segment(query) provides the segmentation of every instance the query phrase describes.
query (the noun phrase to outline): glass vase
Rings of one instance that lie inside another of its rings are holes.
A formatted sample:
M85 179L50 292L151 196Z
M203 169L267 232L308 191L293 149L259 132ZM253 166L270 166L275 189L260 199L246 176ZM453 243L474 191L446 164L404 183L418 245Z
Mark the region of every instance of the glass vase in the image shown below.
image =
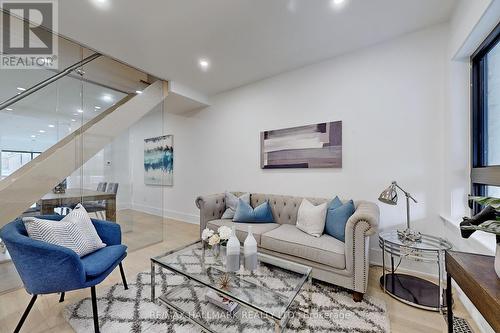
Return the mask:
M216 245L211 246L210 250L211 250L213 257L217 260L219 258L220 254L220 244L216 244Z

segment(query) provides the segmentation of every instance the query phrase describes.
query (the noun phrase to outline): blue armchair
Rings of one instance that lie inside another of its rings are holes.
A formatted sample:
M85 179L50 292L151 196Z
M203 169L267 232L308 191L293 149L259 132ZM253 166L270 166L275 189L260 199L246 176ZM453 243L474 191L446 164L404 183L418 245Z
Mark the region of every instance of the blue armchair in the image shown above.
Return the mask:
M128 288L121 261L127 256L127 247L121 244L121 229L119 224L93 219L91 220L99 236L107 246L97 251L80 258L75 252L67 248L32 239L28 237L24 224L20 218L4 226L0 231L0 237L4 242L11 256L13 262L23 282L25 288L29 294L33 295L30 302L14 332L19 332L39 294L61 293L60 302L64 301L65 292L90 287L91 293L95 333L99 332L97 305L95 286L104 280L115 268L119 266L124 288ZM57 221L64 217L59 215L47 215L39 218Z

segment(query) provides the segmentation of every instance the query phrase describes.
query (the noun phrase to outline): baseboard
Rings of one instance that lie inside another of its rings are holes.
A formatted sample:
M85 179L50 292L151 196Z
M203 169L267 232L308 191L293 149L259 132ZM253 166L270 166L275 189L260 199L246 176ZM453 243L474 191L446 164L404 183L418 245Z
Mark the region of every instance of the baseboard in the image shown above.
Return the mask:
M132 203L128 202L126 203L117 203L117 207L116 208L117 210L121 210L132 209Z
M173 219L188 223L195 224L199 224L199 215L185 213L177 211L165 209L160 208L147 205L139 204L132 204L131 209L143 212L154 215Z

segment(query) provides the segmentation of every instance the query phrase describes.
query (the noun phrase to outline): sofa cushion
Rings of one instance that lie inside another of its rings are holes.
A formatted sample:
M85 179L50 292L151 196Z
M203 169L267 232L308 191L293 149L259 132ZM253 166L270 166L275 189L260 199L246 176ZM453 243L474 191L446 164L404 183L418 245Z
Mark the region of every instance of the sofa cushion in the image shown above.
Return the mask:
M102 241L97 232L92 222L90 217L82 204L78 204L73 210L62 219L61 222L72 222L80 225L84 233L87 242L90 243L91 249L86 254L93 252L106 246Z
M325 233L345 243L345 230L348 219L354 214L355 210L354 202L351 200L346 203L339 206L334 204L329 207L327 214L325 228Z
M296 227L288 224L284 224L277 228L261 235L261 241L260 246L268 250L291 255L333 267L339 269L345 269L345 244L337 239L325 234L318 238L303 232Z
M236 223L231 220L227 219L221 219L217 220L212 220L207 223L207 227L215 231L221 226L225 225L231 228L235 226L237 238L243 243L247 236L248 226L252 226L252 231L253 235L256 240L258 245L260 245L261 239L262 234L272 230L279 227L281 225L274 223Z
M257 223L273 223L274 221L273 215L268 201L265 202L258 206L254 208L252 207L241 199L238 199L238 204L233 220L234 222Z
M306 199L303 199L298 211L296 227L305 232L315 237L320 237L323 233L325 226L325 220L327 207L327 203L323 203L316 206L311 203Z
M84 269L87 277L93 278L99 276L107 270L113 265L121 258L125 255L127 247L124 245L111 245L85 256L81 258Z
M97 235L98 243L94 237L97 234L91 222L91 229L86 224L71 220L67 221L62 220L60 221L48 220L35 217L24 217L23 221L29 237L35 240L41 241L56 245L65 247L73 251L82 257L105 246ZM99 241L103 245L98 245ZM93 230L93 234L89 232Z
M250 204L250 193L246 193L238 197L232 193L226 191L225 194L225 203L226 209L221 218L224 219L231 219L233 218L237 208L238 204L238 199L242 199L246 203Z

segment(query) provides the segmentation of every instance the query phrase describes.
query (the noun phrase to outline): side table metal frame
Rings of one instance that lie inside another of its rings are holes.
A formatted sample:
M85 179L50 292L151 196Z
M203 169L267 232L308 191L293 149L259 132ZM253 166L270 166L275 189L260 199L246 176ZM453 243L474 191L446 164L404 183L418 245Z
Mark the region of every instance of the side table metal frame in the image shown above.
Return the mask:
M383 238L381 233L379 237L379 244L382 249L382 262L383 274L380 280L381 285L385 293L406 304L419 308L432 311L437 311L442 313L446 308L444 289L444 255L447 248L437 249L424 249L412 247L413 243L408 243L408 245L399 245ZM392 279L393 285L395 279L410 279L427 287L437 287L437 295L436 306L419 304L411 300L399 296L394 293L396 287L388 288L387 283L388 278ZM432 263L436 263L438 267L438 285L430 281L409 275L396 273L394 265L394 257L404 258L420 262ZM425 238L438 242L451 246L446 240L432 236L424 235ZM391 274L386 273L386 256L388 253L391 257Z

